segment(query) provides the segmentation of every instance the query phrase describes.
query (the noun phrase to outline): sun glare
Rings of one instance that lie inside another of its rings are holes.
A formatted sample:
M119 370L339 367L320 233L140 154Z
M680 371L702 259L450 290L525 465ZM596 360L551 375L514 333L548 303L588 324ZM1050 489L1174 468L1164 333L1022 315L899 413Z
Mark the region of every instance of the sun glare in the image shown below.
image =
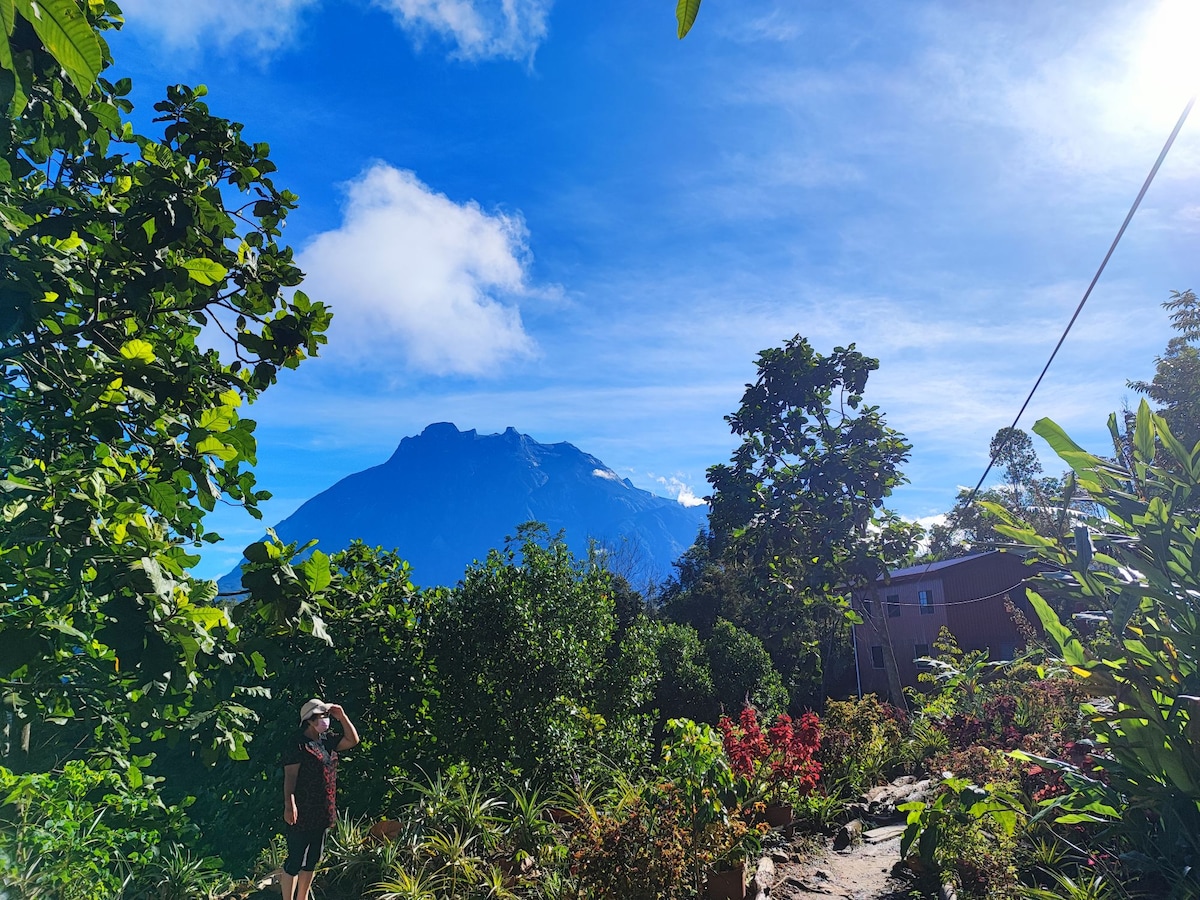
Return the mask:
M1148 18L1135 54L1134 69L1139 100L1152 110L1178 114L1186 100L1200 90L1200 0L1163 0Z

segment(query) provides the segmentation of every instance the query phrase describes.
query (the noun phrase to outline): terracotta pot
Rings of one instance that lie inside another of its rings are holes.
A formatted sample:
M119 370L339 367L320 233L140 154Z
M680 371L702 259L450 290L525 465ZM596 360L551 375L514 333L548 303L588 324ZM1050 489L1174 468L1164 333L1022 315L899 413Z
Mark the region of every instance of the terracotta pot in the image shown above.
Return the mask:
M402 830L402 826L400 822L391 820L383 820L372 825L368 833L368 839L374 840L380 842L389 842L394 840Z
M707 874L707 886L706 895L709 900L744 900L746 893L746 869L744 865L740 865L730 870L716 872L709 870Z
M777 827L789 825L793 820L793 808L790 804L782 803L768 804L765 810L765 816L768 824L772 827Z

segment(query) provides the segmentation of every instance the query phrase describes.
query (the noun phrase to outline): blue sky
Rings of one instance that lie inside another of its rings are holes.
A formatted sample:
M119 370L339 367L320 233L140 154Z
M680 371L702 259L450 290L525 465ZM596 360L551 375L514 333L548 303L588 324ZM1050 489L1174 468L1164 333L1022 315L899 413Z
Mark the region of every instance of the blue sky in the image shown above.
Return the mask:
M1177 15L1194 2L942 2L706 0L692 35L678 42L670 0L612 0L604 4L543 0L123 0L129 25L111 43L144 118L168 82L207 83L214 111L245 123L248 137L270 142L280 183L302 197L288 228L312 295L336 310L328 351L270 389L249 413L259 421L259 483L276 495L264 508L269 524L345 475L384 461L399 440L438 420L493 433L511 425L543 442L572 441L642 487L664 494L704 495L706 467L726 460L734 442L722 417L735 409L757 352L802 333L822 352L849 342L882 362L867 395L915 445L906 485L889 504L910 519L942 513L984 469L990 435L1011 421L1087 284L1189 94L1171 61L1193 56L1197 37ZM1200 121L1189 122L1022 425L1050 415L1081 441L1102 450L1106 415L1135 399L1124 382L1148 376L1171 331L1160 305L1171 289L1193 288L1200 230ZM230 509L212 517L228 544L207 552L200 574L225 572L263 526Z

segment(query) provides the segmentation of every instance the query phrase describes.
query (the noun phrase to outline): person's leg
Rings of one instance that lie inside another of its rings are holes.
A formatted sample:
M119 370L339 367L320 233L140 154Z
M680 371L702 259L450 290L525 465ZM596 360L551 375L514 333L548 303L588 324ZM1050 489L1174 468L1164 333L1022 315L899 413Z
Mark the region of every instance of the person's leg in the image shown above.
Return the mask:
M308 845L302 868L297 877L295 900L308 900L310 890L316 868L322 856L326 831L322 829L319 833L310 833Z
M309 835L300 831L294 826L288 826L285 833L287 845L287 854L280 876L280 881L282 900L293 900L297 884L297 878L304 864L309 846Z

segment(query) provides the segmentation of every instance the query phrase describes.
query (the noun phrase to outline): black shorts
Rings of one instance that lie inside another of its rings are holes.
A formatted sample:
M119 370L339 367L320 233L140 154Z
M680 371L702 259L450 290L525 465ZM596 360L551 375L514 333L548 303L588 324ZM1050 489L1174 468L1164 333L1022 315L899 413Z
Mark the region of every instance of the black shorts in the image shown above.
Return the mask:
M301 871L314 871L322 855L327 828L317 830L303 829L295 825L288 825L285 832L288 855L283 867L284 872L292 876L296 875Z

